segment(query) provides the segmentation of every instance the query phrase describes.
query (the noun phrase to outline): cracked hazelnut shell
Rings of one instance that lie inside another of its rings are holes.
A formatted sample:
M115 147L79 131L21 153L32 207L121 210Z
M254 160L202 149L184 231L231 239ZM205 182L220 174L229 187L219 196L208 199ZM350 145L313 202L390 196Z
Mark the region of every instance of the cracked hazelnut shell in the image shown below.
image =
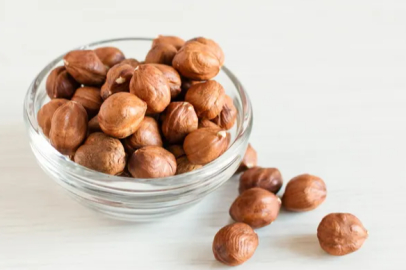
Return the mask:
M358 218L351 214L347 213L333 213L324 217L318 227L317 232L317 236L322 249L331 255L340 256L346 255L356 251L361 248L368 236L368 232Z
M83 86L85 87L78 88L75 93L71 100L79 103L84 107L88 114L88 117L91 118L97 114L103 101L100 95L100 89L95 87Z
M103 102L98 115L99 125L105 134L118 138L123 138L127 137L135 132L144 118L147 106L146 103L133 94L124 92L120 92L111 96Z
M214 124L215 123L223 129L229 130L233 127L237 118L237 110L232 99L232 98L227 95L225 95L225 101L222 109L218 116L216 116L213 120Z
M200 165L196 165L191 163L186 156L182 156L176 159L177 165L176 175L177 175L189 172L200 168L204 166Z
M165 116L162 125L162 131L165 137L169 143L178 143L182 142L187 135L198 128L198 119L195 111L193 107L190 103L186 102L171 102L167 108L165 112Z
M280 171L276 168L267 168L256 167L249 169L242 174L240 178L239 185L239 192L240 194L246 190L255 187L259 187L269 191L275 194L280 190L283 184L282 177Z
M249 143L243 158L237 171L238 172L236 173L241 172L254 167L257 166L257 153L250 143Z
M150 50L147 54L145 59L145 63L155 63L159 64L172 65L172 61L178 50L173 46L173 45L165 43L161 43L156 45L150 49Z
M215 236L213 242L212 249L214 256L218 261L222 263L230 266L234 266L241 265L252 257L259 243L258 236L252 228L248 224L238 222L233 224L228 225L219 230Z
M63 65L52 70L48 76L46 82L46 89L48 96L52 99L58 98L69 99L72 97L76 90L80 85L67 71Z
M171 97L172 99L178 96L181 92L181 79L179 74L173 67L161 64L152 64L161 71L168 81L170 87Z
M116 65L109 69L107 73L106 80L101 89L101 96L104 100L113 94L120 92L129 92L129 87L131 79L133 75L134 69L131 65L121 63Z
M132 155L128 163L128 169L131 174L134 178L160 178L167 177L175 175L177 166L175 157L168 151L161 147L155 146L147 146L142 148L135 151Z
M161 137L158 124L154 118L146 116L141 122L137 130L133 134L128 137L124 139L124 145L127 151L132 154L136 150L143 147L148 146L158 146L162 147L163 143Z
M85 143L78 148L74 156L74 162L75 162L83 166L106 174L115 175L120 173L124 170L126 163L126 156L123 145L121 143L118 139L108 136L101 132L97 132L89 135Z
M42 106L40 110L38 112L37 117L38 125L41 127L42 131L46 137L49 137L49 133L51 128L51 121L54 114L57 109L61 106L67 103L69 101L66 99L61 99L57 98L50 101L46 104Z
M238 222L243 222L249 225L253 228L260 228L268 225L272 223L277 217L279 213L281 202L279 198L274 194L266 190L261 188L255 187L245 191L238 197L236 199L231 206L229 212L232 219Z
M158 37L153 40L151 48L152 47L154 47L159 44L169 44L173 46L178 50L185 44L185 41L182 39L178 37L174 36L165 36L159 35Z
M103 64L109 68L110 68L117 64L121 62L125 59L125 57L122 51L115 47L101 47L94 50L94 51Z

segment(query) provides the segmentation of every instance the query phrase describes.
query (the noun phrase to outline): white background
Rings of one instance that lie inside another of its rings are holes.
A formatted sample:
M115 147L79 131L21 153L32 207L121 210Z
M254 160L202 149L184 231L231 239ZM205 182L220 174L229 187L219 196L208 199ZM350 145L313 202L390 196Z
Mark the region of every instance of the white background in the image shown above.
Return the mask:
M211 250L212 238L218 230L229 222L228 209L237 194L237 178L232 179L202 202L183 213L154 223L136 224L109 220L84 208L66 196L65 192L44 174L38 166L28 146L22 118L23 97L34 76L50 61L64 52L79 45L103 39L128 36L156 36L160 34L175 34L187 39L197 36L204 36L216 40L226 52L226 64L246 86L254 106L254 126L251 142L258 151L260 166L279 167L286 181L298 174L308 172L322 177L327 182L328 194L327 201L314 211L300 214L282 212L275 223L259 230L260 244L254 257L238 269L405 269L406 207L406 120L406 2L402 0L362 0L204 1L95 1L73 0L68 1L0 0L0 269L219 269L224 267L213 259ZM316 231L319 222L328 212L352 212L361 219L370 234L362 249L351 255L339 258L326 255L317 244Z

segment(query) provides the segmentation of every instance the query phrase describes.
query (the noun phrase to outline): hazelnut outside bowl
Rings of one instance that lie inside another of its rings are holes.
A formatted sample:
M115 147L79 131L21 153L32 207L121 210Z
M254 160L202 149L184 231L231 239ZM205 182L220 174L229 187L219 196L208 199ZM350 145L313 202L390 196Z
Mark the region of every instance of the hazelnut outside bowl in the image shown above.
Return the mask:
M148 221L180 211L199 201L227 181L234 173L238 167L247 147L252 127L252 108L248 97L243 87L235 76L224 66L215 79L222 84L226 92L233 100L238 111L236 124L234 128L228 131L232 137L230 146L223 155L203 167L187 173L164 178L148 179L138 179L121 176L114 176L94 171L71 161L68 156L63 155L53 148L39 127L37 117L37 113L43 104L47 103L49 99L45 88L47 76L55 67L63 65L63 55L50 62L35 78L27 92L24 103L24 118L27 128L31 148L40 166L52 179L65 188L74 199L86 206L113 218L134 221ZM83 46L76 49L92 49L111 46L119 48L127 58L144 59L152 44L152 39L146 38L123 38L119 39L102 41Z

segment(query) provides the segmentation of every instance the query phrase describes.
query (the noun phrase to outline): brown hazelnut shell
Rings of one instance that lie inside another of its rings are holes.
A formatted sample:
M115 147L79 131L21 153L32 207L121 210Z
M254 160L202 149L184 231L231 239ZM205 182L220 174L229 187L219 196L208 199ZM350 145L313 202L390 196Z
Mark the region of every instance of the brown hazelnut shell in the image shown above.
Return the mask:
M128 153L133 153L137 149L147 146L158 146L162 147L163 145L157 121L151 117L144 117L140 124L138 128L133 134L128 137L124 139L124 145Z
M172 99L178 96L181 92L181 79L179 73L172 67L167 65L159 64L152 64L161 71L166 78L168 82L170 87L171 97Z
M89 134L91 133L98 132L102 132L101 128L100 127L98 119L98 115L94 116L88 123L88 130Z
M225 57L224 58L224 53L220 46L214 41L213 40L202 37L198 37L190 40L187 42L198 42L205 45L209 46L215 54L219 60L221 67L224 63Z
M200 119L198 124L198 128L214 128L221 129L218 125L211 121L207 119Z
M58 98L69 99L72 97L76 90L80 85L66 70L64 66L60 66L52 70L48 76L46 82L46 89L48 96L52 99Z
M189 172L200 168L204 166L200 165L196 165L191 163L186 156L182 156L176 159L177 165L176 175L177 175Z
M193 107L190 103L186 102L171 102L165 112L165 116L162 125L162 131L165 137L169 143L179 143L183 141L186 135L198 128L198 119L195 111Z
M175 157L177 160L180 157L185 156L185 153L183 149L182 145L170 145L166 147L166 151L167 150L172 153Z
M159 44L169 44L173 46L178 50L185 44L185 41L182 39L178 37L174 36L165 36L159 35L158 37L153 40L152 47L154 47Z
M129 92L129 87L131 79L133 75L134 69L130 64L124 64L120 63L110 68L107 74L106 80L101 89L101 97L105 100L110 96L115 93L122 92Z
M172 65L172 61L178 50L173 46L173 45L165 43L161 43L163 44L158 44L150 49L150 50L147 54L145 59L145 63L155 63L168 65Z
M110 68L117 64L121 62L125 59L125 57L122 51L115 47L101 47L94 50L94 51L103 64L109 68Z
M283 184L283 180L280 171L276 168L267 168L256 167L249 169L242 174L240 178L239 185L239 192L240 194L246 190L255 187L259 187L269 191L275 194L280 190Z
M98 112L103 101L100 95L100 89L95 87L92 87L87 86L79 88L78 88L75 93L71 100L80 103L86 110L88 114L88 117L91 118L95 116Z
M257 153L250 143L249 143L243 158L237 171L238 172L236 173L241 172L254 167L257 166Z
M51 122L53 115L58 108L63 105L67 103L69 101L66 99L59 99L57 98L50 101L46 104L44 104L38 112L37 117L38 125L41 127L42 131L46 137L49 137L49 133L51 128Z
M120 64L128 64L134 68L136 68L139 64L140 66L140 62L137 60L133 58L127 58L120 62Z
M237 110L235 106L234 105L232 98L227 95L225 95L225 101L222 109L218 116L216 116L213 120L214 124L215 123L223 129L229 130L233 127L237 118Z

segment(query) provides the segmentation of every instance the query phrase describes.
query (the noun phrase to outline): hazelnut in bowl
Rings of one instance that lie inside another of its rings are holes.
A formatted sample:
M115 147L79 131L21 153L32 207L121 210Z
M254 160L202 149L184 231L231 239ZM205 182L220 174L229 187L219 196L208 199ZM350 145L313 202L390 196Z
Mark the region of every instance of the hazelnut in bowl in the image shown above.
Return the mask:
M235 75L223 65L224 57L217 44L204 38L195 38L185 43L180 39L160 37L156 38L124 38L97 42L82 46L64 54L51 62L35 77L27 92L24 103L24 117L31 148L41 168L80 203L109 217L132 221L148 221L180 211L199 201L219 187L231 177L238 168L246 150L252 127L252 110L250 101L243 87ZM164 57L150 57L143 63L146 56L156 53L158 46L171 48L172 66L167 53ZM191 55L203 52L204 63L198 68L190 63ZM161 46L166 42L173 42L177 44Z

